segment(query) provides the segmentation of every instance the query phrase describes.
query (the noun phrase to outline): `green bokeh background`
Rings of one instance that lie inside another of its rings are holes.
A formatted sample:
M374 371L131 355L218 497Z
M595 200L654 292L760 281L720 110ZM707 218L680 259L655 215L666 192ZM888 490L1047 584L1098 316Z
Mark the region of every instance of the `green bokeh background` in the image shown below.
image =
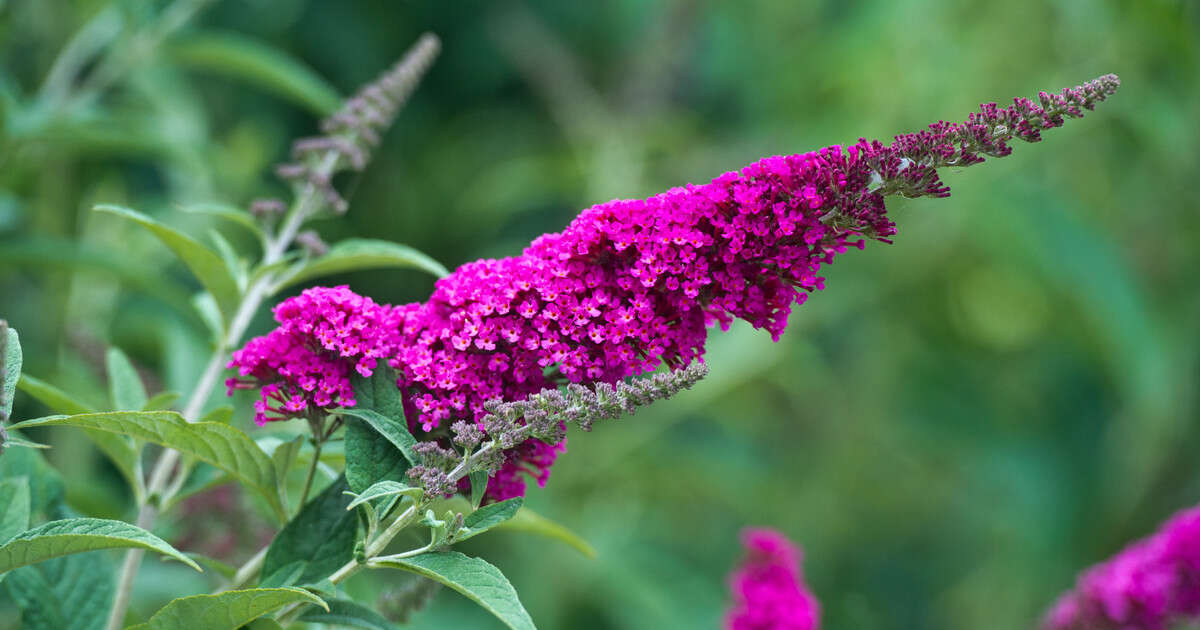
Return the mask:
M88 210L96 202L126 204L202 235L217 227L251 252L254 244L234 229L174 211L176 204L214 200L240 204L285 190L269 173L294 137L315 133L315 107L186 54L189 38L220 31L252 38L308 65L344 95L377 75L426 29L442 36L444 52L364 173L341 186L353 191L349 216L316 225L327 241L362 235L419 246L451 267L476 258L513 255L538 234L559 229L588 204L708 179L762 157L911 131L937 119L958 120L981 101L1031 96L1115 71L1124 85L1100 110L999 161L945 174L952 198L892 201L897 243L848 252L827 270L827 288L796 310L781 342L742 326L710 340L711 377L680 399L572 439L547 488L530 493L529 504L585 536L600 553L594 561L546 540L499 532L467 545L509 574L540 628L596 629L714 628L728 602L724 577L739 555L737 532L747 524L778 527L805 547L806 576L822 603L824 628L879 630L1028 628L1082 566L1100 560L1180 508L1200 502L1200 417L1197 412L1200 240L1196 179L1200 171L1200 8L1188 0L895 0L887 2L449 2L373 0L222 0L156 47L148 47L100 99L75 117L47 117L36 96L57 54L75 31L111 4L128 24L150 24L166 2L11 0L0 2L0 314L22 333L28 372L97 399L103 397L103 345L124 347L158 388L185 389L205 360L205 335L186 302L196 285L162 247L130 225ZM130 518L133 506L112 470L77 433L37 433L67 480L69 504L83 514ZM432 282L415 271L351 273L331 280L384 301L424 300ZM133 613L144 616L171 595L205 591L205 582L153 560L143 568ZM412 622L416 628L499 627L457 594L444 592ZM224 507L201 516L212 532L230 527ZM19 396L15 418L36 417L46 410ZM375 575L350 584L366 596L386 581ZM11 601L0 593L0 627L12 621ZM239 540L230 559L243 561L254 540ZM254 432L244 400L236 423ZM253 331L270 328L265 310Z

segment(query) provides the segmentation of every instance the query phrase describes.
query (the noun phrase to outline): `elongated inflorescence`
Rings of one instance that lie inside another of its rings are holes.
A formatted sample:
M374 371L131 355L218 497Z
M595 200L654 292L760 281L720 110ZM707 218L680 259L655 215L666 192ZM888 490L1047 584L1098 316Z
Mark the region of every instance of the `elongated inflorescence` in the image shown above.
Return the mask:
M482 424L488 399L516 400L566 384L614 384L665 364L676 369L703 356L708 328L741 319L779 339L792 309L825 284L819 270L850 247L864 247L867 239L887 241L897 231L884 206L886 195L947 196L948 190L937 176L938 167L968 165L1010 153L1009 140L1039 141L1040 132L1082 112L1115 91L1120 82L1112 75L1032 101L1018 98L1008 109L988 103L961 124L935 123L925 131L899 136L889 145L863 139L848 147L832 146L810 153L771 157L703 184L675 188L645 200L614 200L585 209L563 232L540 236L520 256L468 263L438 282L429 301L386 308L391 325L374 350L397 369L411 428L429 433L447 420L467 418ZM488 496L498 500L524 492L518 472L528 470L541 480L563 446L533 438L514 448L520 456L507 460L501 473L514 484L494 482ZM231 364L260 383L305 389L288 375L271 378L270 368L248 356ZM352 365L366 357L365 348L346 354L344 349L328 360ZM314 339L306 347L328 354Z
M421 464L410 469L409 476L420 482L428 495L450 494L460 488L459 480L477 472L486 472L491 479L489 490L498 495L518 496L524 492L524 482L517 473L529 473L542 487L546 483L553 458L564 449L567 425L572 424L589 432L596 421L617 419L624 414L633 414L638 408L670 397L693 386L709 372L704 362L697 361L685 367L615 384L601 383L588 387L576 384L568 385L564 390L546 389L517 401L490 400L483 404L487 413L480 422L458 421L452 425L453 443L463 449L461 453L432 441L418 444L415 448L422 458ZM537 448L550 449L552 455L545 455Z
M333 173L346 169L362 171L368 163L371 148L379 144L383 133L391 124L396 114L409 97L437 56L441 44L435 35L425 33L395 65L346 101L343 107L322 122L321 128L325 135L296 140L292 147L291 162L277 167L276 173L280 178L297 185L310 185L320 192L326 203L335 213L342 214L348 209L348 204L331 183ZM252 210L269 211L282 207L268 200L261 200L252 205ZM331 156L335 163L331 165L322 164Z
M1106 562L1090 568L1081 575L1074 590L1062 596L1046 616L1043 625L1044 630L1165 630L1179 624L1200 620L1200 505L1176 514L1152 535L1131 545Z
M746 554L741 567L730 577L730 586L734 596L734 604L727 614L724 626L726 630L816 630L819 620L819 608L817 600L805 584L800 566L801 551L781 533L768 529L747 529L741 535Z

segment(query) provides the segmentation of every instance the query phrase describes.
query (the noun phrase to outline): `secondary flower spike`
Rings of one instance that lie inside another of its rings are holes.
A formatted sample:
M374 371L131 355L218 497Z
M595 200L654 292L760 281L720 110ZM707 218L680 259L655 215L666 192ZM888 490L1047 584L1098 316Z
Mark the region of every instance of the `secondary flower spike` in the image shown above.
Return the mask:
M703 355L708 326L743 319L779 339L792 308L825 284L818 271L850 246L864 247L867 237L885 241L897 231L886 213L885 196L948 196L937 168L969 165L1011 153L1010 140L1038 141L1042 130L1062 125L1065 117L1078 117L1118 88L1118 77L1107 75L1084 85L1040 96L1037 103L1020 97L1007 109L988 103L961 124L935 123L925 131L897 136L891 144L861 139L851 147L833 146L809 153L767 158L705 184L675 188L645 200L614 200L585 209L563 232L539 237L518 257L470 262L439 281L429 301L392 307L387 318L398 325L380 336L379 347L331 351L322 340L295 338L303 347L347 367L323 371L322 390L340 391L352 365L381 352L398 371L411 427L429 432L451 418L483 419L485 400L515 400L564 383L611 383L661 366L682 366ZM291 374L275 373L260 353L248 353L229 364L255 383L305 398L309 390ZM524 469L544 484L547 470L564 446L532 440L512 452L504 479ZM524 492L523 482L489 486L489 497L497 501Z
M726 615L725 630L814 630L818 627L819 613L818 602L804 582L800 566L801 551L781 533L768 529L747 529L741 535L746 554L741 567L730 577L730 586L734 596L734 605Z
M1106 630L1114 627L1123 630L1163 630L1185 622L1200 620L1200 505L1176 514L1152 535L1131 545L1106 562L1089 569L1081 575L1074 590L1062 596L1046 616L1043 625L1044 630Z

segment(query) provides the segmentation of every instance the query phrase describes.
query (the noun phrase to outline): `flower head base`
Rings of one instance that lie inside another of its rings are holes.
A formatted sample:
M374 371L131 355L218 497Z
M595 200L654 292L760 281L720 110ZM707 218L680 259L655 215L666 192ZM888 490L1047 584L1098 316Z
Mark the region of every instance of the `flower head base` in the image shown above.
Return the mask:
M1042 626L1047 630L1090 630L1095 629L1148 630L1165 630L1170 624L1200 619L1200 506L1176 514L1151 536L1131 545L1106 562L1091 568L1081 575L1075 590L1062 596L1047 615Z
M730 582L736 602L726 617L725 630L814 630L818 627L819 607L816 599L804 583L800 567L801 551L780 533L769 529L748 529L743 532L742 541L747 553L742 565L731 577Z

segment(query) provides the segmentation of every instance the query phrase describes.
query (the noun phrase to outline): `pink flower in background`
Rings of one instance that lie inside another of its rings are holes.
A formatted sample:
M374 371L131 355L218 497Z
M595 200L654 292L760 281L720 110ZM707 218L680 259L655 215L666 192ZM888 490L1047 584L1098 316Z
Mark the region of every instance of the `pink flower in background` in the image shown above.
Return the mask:
M1118 628L1122 630L1164 630L1174 623L1200 619L1200 506L1176 514L1152 535L1131 545L1106 562L1089 569L1082 574L1074 590L1062 596L1046 616L1042 626L1047 630L1085 630Z
M726 615L725 630L814 630L818 627L819 609L817 600L805 585L800 567L801 551L779 532L768 529L746 529L741 536L746 555L741 566L729 579L734 598L734 606Z

